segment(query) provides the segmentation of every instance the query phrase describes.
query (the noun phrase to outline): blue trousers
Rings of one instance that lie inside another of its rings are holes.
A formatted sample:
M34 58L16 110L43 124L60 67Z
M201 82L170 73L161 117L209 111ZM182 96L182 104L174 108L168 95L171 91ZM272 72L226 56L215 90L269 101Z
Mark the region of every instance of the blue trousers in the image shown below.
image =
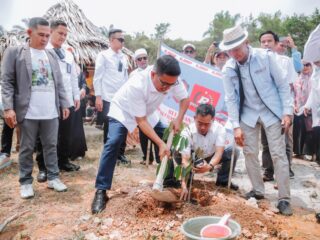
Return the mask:
M107 140L105 144L100 158L99 167L96 179L95 188L101 190L111 190L112 181L114 170L121 145L126 139L128 131L124 125L118 121L114 119L109 117L109 132L108 130Z

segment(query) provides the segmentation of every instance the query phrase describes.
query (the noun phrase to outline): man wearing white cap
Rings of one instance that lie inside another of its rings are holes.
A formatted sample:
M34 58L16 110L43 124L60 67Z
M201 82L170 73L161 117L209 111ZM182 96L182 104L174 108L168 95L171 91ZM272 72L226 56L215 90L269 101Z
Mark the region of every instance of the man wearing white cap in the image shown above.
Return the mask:
M135 79L135 75L141 73L145 70L147 71L151 70L153 66L152 65L148 65L148 55L146 49L142 48L135 50L134 57L134 59L137 65L137 69L136 69L130 73L130 79ZM152 123L153 126L155 126L154 129L157 134L160 138L162 138L165 127L160 121L160 118L157 112L155 112L150 116L148 116L148 121ZM139 163L145 165L146 163L147 155L148 141L152 141L139 129L139 135L140 143L143 154L143 160ZM154 146L156 159L158 163L160 163L160 159L158 154L159 150L157 145ZM153 149L151 145L150 147L150 151L149 155L150 165L153 161Z
M279 197L279 201L277 207L282 215L292 215L292 210L290 204L289 168L285 148L285 138L283 133L288 131L291 124L291 119L293 112L293 106L288 83L279 67L274 54L270 50L251 48L248 44L248 33L239 26L234 27L227 29L223 32L223 41L219 44L220 49L226 51L231 58L226 64L223 70L224 79L225 97L228 113L234 129L235 140L238 145L243 146L247 171L252 185L252 190L245 195L246 199L253 198L260 199L264 198L265 187L260 171L260 164L258 159L259 147L259 136L260 128L264 127L269 145L270 154L274 163L276 180L278 185Z
M130 77L131 77L135 74L144 70L151 66L148 65L148 55L146 49L142 48L138 49L137 49L134 54L134 59L137 66L137 68L133 71L130 73Z
M188 43L184 45L183 48L183 53L191 58L195 58L196 56L196 49L194 45L190 43Z

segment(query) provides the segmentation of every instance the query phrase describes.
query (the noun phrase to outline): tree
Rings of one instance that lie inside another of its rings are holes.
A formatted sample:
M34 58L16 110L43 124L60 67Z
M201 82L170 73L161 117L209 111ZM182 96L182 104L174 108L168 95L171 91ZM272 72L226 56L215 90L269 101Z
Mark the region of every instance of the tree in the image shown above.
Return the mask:
M161 24L156 24L155 29L156 33L155 34L155 38L158 39L164 39L165 35L169 32L170 23L159 23Z
M239 19L241 14L237 14L233 16L230 15L229 11L222 11L214 15L214 19L209 23L209 27L207 31L202 35L205 37L209 37L215 41L221 41L223 36L223 31L227 28L233 27Z
M280 36L285 34L285 30L283 26L283 22L284 18L282 16L281 11L277 11L276 13L272 14L261 13L258 17L257 20L259 24L259 34L265 31L270 30L271 30Z

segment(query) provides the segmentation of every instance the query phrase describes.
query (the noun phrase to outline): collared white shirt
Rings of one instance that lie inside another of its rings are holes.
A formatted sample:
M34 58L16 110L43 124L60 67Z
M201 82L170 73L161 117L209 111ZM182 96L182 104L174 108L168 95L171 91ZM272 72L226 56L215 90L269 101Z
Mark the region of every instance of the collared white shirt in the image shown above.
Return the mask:
M200 156L204 158L211 156L215 153L216 149L216 147L225 147L226 141L226 130L219 122L215 121L212 124L210 129L206 135L199 134L195 123L192 123L182 131L181 136L186 137L188 140L188 145L185 149L181 151L181 154L184 155L190 156L191 154L191 150L196 151L199 147L203 152L203 156Z
M138 74L144 71L148 71L152 69L153 67L153 65L148 65L145 69L139 68L139 67L135 69L135 70L130 73L129 78L129 79L136 74Z
M297 80L298 76L295 70L294 65L292 59L287 56L275 53L276 59L277 63L278 62L285 77L288 81L289 84L292 84Z
M64 87L67 94L67 98L70 105L70 106L74 106L74 100L80 100L80 95L78 83L78 75L76 69L76 63L73 56L71 52L70 52L63 46L62 45L61 50L65 56L65 59L60 59L56 54L56 59L58 60L61 73L62 74L63 82ZM54 48L52 44L48 42L47 49L52 49Z
M147 71L143 71L139 74L134 75L130 80L125 83L115 95L111 102L110 109L108 116L113 118L117 120L123 124L131 133L137 125L135 117L148 117L154 113L160 105L167 95L169 93L176 97L179 101L188 97L188 94L184 86L181 81L176 85L171 87L167 92L163 93L157 91L153 84L151 77L151 70ZM153 127L158 123L154 121L153 123L148 123Z
M96 59L95 66L95 71L93 80L93 84L95 93L95 96L101 96L104 101L110 102L115 94L128 79L128 71L127 73L128 65L127 60L124 54L120 50L118 53L114 52L111 48L103 51L99 53ZM118 66L122 65L122 67Z
M311 33L304 47L304 54L303 59L308 62L313 62L320 61L320 23Z

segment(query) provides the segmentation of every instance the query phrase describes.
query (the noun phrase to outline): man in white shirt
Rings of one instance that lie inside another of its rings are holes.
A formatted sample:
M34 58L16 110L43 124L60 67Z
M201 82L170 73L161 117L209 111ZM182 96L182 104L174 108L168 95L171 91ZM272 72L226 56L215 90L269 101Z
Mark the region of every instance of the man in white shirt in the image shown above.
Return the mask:
M157 122L149 122L148 116L152 115L166 97L168 93L172 93L180 102L179 111L177 117L173 122L173 129L176 133L180 128L185 113L189 105L189 100L187 92L183 84L177 80L181 72L179 64L177 60L171 56L165 55L158 59L153 69L149 71L144 71L140 74L136 75L122 87L115 95L110 106L109 119L109 127L108 140L104 147L103 151L100 158L99 168L96 179L95 188L97 189L92 204L92 213L99 213L105 208L108 198L106 191L111 189L112 180L117 156L119 152L120 145L126 138L128 131L132 132L137 126L159 147L159 155L161 159L166 155L170 156L170 150L153 129Z
M196 114L194 118L195 121L182 131L181 136L182 136L188 139L188 146L180 152L182 159L182 167L187 168L190 163L190 159L192 156L192 152L196 153L201 152L200 156L194 156L197 158L192 159L194 166L193 171L196 173L203 173L212 171L219 163L222 163L222 167L220 168L217 176L216 185L218 186L227 187L229 174L231 155L229 152L225 152L226 138L226 130L219 122L215 121L214 122L215 110L212 105L203 103L199 105L196 110ZM188 193L186 179L183 178L181 185L182 189L181 196L181 200L186 200ZM238 190L238 186L232 183L231 184L231 189ZM200 159L204 159L199 164L196 162Z
M69 104L62 80L59 64L53 52L45 49L49 39L50 33L49 23L44 18L31 18L27 32L30 38L29 42L26 46L9 47L6 51L2 62L1 71L2 97L4 108L4 114L5 120L9 127L14 128L18 123L21 133L21 144L19 154L19 172L20 192L21 198L30 198L34 197L32 172L33 168L33 153L37 135L39 134L43 147L45 164L47 169L48 177L48 187L58 191L66 191L67 187L60 181L56 147L58 134L59 114L65 120L69 114Z
M99 53L96 59L95 66L95 71L93 80L93 84L96 98L96 107L98 112L102 112L104 121L104 144L106 143L108 134L109 127L108 122L108 115L111 101L114 95L128 79L128 65L126 57L121 50L124 44L124 36L122 30L118 29L111 29L109 32L109 41L110 47L106 50ZM121 145L121 149L118 157L121 162L126 163L127 161L124 155L125 147L126 145L125 140Z
M293 85L294 81L298 78L298 76L294 68L293 62L288 56L282 55L278 52L279 38L275 33L270 30L262 33L259 38L260 42L262 48L268 49L276 53L275 56L278 63L281 67L281 69L290 86L292 99L293 99ZM269 150L267 139L265 132L263 128L261 128L261 141L263 149L262 154L262 158L263 166L265 170L263 178L264 181L273 181L274 179L273 174L274 176L274 168L271 156ZM293 151L293 146L292 125L289 130L285 135L286 147L286 153L289 163L289 174L292 179L294 177L294 173L291 168L292 157Z
M129 77L131 80L133 76L137 74L141 74L142 71L146 71L152 69L153 66L149 65L148 64L148 55L146 49L142 48L135 50L134 57L134 59L137 66L135 70L130 73ZM157 133L160 138L162 138L165 127L163 123L160 122L160 118L157 112L154 112L154 114L148 118L149 122L152 121L158 122L154 128L155 132ZM139 138L141 147L143 154L143 160L139 163L145 165L146 163L147 150L148 142L149 138L140 130L139 131ZM152 146L150 146L149 158L151 165L153 161L153 150ZM158 148L155 144L155 154L157 163L161 162L160 161L158 154ZM154 119L149 119L152 118Z
M73 57L72 53L62 46L66 39L68 32L67 24L61 20L55 20L50 23L51 33L50 40L47 46L47 49L53 49L56 54L56 57L59 63L60 69L63 79L63 84L65 89L70 107L69 106L70 116L66 119L60 119L59 121L58 142L57 146L58 160L58 165L60 170L69 171L78 171L81 167L70 162L68 158L70 150L69 148L71 139L71 125L74 113L74 112L78 110L80 106L80 96L78 84L78 75L76 71L76 64ZM44 163L43 154L38 154L36 159L38 163L39 169L39 173L37 177L38 182L45 182L47 179L46 169ZM42 147L38 145L38 151L42 151Z

